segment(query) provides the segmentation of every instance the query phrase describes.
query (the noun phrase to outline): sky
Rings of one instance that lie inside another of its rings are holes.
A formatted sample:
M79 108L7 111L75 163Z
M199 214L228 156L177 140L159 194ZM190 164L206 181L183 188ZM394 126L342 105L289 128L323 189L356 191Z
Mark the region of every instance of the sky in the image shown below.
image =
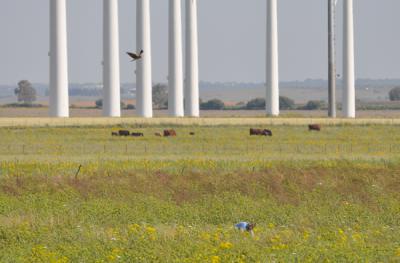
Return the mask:
M264 82L265 76L266 0L198 0L200 65L200 80L207 81ZM13 85L23 78L35 83L48 83L49 17L48 0L1 0L0 17L0 84L9 84ZM279 26L280 77L282 81L327 78L327 0L278 0ZM356 77L377 79L384 78L400 78L400 34L398 28L400 24L400 0L354 0L355 28ZM102 0L67 0L68 22L69 80L74 83L102 82ZM153 65L153 82L166 82L168 69L168 0L151 0L151 14ZM129 50L135 50L135 12L136 0L119 0L121 82L135 82L134 70L135 66L124 53ZM337 28L338 46L337 54L339 75L341 71L342 0L338 0ZM182 1L182 13L184 14L184 1Z

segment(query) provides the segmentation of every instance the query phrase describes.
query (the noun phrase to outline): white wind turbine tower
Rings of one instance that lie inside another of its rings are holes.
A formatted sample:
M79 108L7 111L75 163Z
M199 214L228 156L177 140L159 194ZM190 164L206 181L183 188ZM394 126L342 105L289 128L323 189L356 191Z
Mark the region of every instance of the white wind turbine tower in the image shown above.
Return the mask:
M137 60L136 61L137 65L136 74L136 107L137 115L141 117L147 118L151 118L153 116L152 103L152 63L151 61L152 57L151 48L150 15L150 0L137 0L137 53L138 55L142 49L143 51L142 58Z
M279 83L278 42L278 27L277 4L277 0L267 0L267 50L266 54L267 59L266 66L266 111L268 115L275 116L279 116Z
M343 5L343 15L344 19L343 24L343 83L343 113L344 117L349 118L355 118L356 113L355 104L355 76L354 53L354 28L353 5L353 0L344 0Z
M103 23L103 66L103 116L110 117L121 117L120 96L120 77L119 54L119 39L118 16L118 0L103 0L103 16L104 14Z
M186 61L185 94L185 115L189 117L200 117L199 102L199 75L198 52L198 39L197 4L197 0L186 0Z
M336 36L336 31L335 33L336 25L336 10L337 0L328 0L328 81L329 85L328 96L329 103L328 110L328 116L332 118L336 118Z
M181 0L170 0L169 3L169 74L168 78L169 82L169 100L168 104L169 112L170 116L177 117L184 117L183 92L183 61L182 38L181 4Z
M67 33L66 0L50 0L50 50L49 54L50 58L50 85L49 90L50 94L49 103L49 114L53 117L69 117L68 79L68 68L67 45Z

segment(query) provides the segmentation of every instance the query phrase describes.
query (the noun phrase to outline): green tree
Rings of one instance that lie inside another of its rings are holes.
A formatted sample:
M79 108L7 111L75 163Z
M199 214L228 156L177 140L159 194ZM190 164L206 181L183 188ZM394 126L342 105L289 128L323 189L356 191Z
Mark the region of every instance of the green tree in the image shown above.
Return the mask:
M225 108L224 102L218 99L213 99L206 102L202 103L201 102L200 108L203 110L221 110Z
M18 87L14 90L15 95L17 95L18 102L22 102L28 104L32 104L32 102L36 101L37 97L36 90L33 88L31 83L27 80L23 80L18 83Z
M162 84L157 84L155 85L154 85L152 90L153 102L153 106L158 109L166 109L168 106L168 88L166 85Z
M293 100L289 98L284 96L280 96L279 98L280 108L282 110L290 110L295 108L295 104L294 100Z
M96 108L101 109L103 105L103 100L101 99L99 99L95 101Z
M266 105L265 99L263 98L255 98L257 99L250 100L246 105L246 109L249 110L261 110L265 109ZM279 98L280 108L281 110L285 110L294 109L295 107L295 102L289 98L288 97L280 96Z
M314 100L310 101L305 105L303 109L308 110L318 110L324 107L324 102L322 101L317 101Z
M393 88L391 91L390 89L389 96L390 100L393 101L400 101L400 87L397 87Z
M266 105L266 103L265 99L261 98L257 98L252 100L251 100L247 103L246 108L248 110L260 110L265 109Z

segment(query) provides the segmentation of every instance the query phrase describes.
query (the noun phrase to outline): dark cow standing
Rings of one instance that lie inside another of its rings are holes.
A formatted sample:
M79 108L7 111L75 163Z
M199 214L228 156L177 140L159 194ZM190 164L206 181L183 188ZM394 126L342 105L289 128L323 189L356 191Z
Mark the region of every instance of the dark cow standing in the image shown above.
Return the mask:
M131 133L127 130L119 130L118 134L120 135L118 136L129 136L130 134Z
M267 129L264 129L262 133L263 136L272 136L272 131Z
M308 126L310 132L311 131L321 131L321 126L317 124L312 124Z
M194 132L190 132L190 135L193 136L196 134Z
M250 131L250 135L253 136L272 136L272 131L267 129L257 129L251 128Z
M176 131L171 129L172 130L164 130L164 137L173 137L177 136Z
M136 137L144 137L144 134L142 133L133 132L132 134L131 132L131 136Z

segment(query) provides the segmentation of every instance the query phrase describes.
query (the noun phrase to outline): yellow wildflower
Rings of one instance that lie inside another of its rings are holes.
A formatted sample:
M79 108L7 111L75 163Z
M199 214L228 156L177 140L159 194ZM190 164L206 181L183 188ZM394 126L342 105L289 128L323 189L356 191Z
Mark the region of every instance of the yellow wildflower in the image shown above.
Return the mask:
M229 249L233 247L233 244L229 242L223 242L220 244L220 248L225 249Z
M219 256L213 256L211 259L211 263L220 263L221 261Z
M306 230L303 234L303 236L304 240L308 240L310 235L311 234L307 231Z
M152 234L156 232L156 229L152 227L146 227L146 231L151 234Z

